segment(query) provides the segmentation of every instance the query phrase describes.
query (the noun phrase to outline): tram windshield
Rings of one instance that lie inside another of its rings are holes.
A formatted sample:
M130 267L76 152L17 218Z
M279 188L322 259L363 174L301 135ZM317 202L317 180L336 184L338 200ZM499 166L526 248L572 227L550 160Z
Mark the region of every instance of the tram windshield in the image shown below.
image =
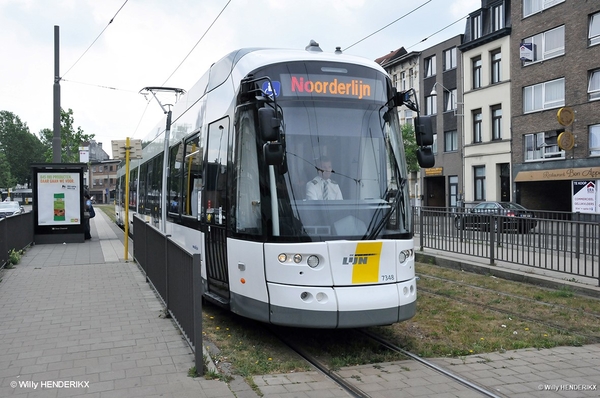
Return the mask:
M384 121L379 106L374 105L359 107L352 103L344 107L302 102L283 105L286 127L286 148L287 172L277 179L285 191L278 189L278 195L283 202L280 208L280 235L308 235L313 240L322 240L334 238L377 238L387 234L406 233L410 232L408 200L405 190L406 175L403 150L398 141L400 132L397 125Z
M321 67L319 73L308 73L307 64L302 64L303 72L287 67L285 73L278 74L270 71L277 94L277 105L283 118L286 150L284 168L263 165L268 171L259 172L260 140L255 153L247 143L257 139L252 112L238 114L239 141L236 146L238 171L236 230L240 233L266 233L274 239L316 241L347 239L410 238L412 231L406 164L396 108L385 106L387 99L387 87L384 75L367 68L347 68L352 76L323 76ZM261 179L262 190L252 182ZM340 97L339 90L343 88L348 95ZM339 68L329 68L335 74ZM314 82L323 82L320 87ZM333 83L335 92L331 93Z

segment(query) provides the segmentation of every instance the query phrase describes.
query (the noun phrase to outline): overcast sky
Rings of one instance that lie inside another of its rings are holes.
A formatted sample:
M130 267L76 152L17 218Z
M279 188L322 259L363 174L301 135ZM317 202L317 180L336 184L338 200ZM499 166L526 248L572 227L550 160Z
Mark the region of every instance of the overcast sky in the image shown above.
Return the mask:
M413 52L425 49L464 32L465 18L446 29L443 29L482 6L479 0L127 0L0 0L0 110L14 112L36 136L41 129L53 127L54 25L60 28L60 47L61 105L63 109L73 109L75 126L79 126L88 134L95 134L95 138L111 157L111 140L123 140L127 137L143 139L162 117L162 111L155 100L149 102L137 92L148 86L165 86L189 89L212 63L233 50L244 47L304 48L312 38L316 40L324 51L333 52L338 45L349 54L375 59L401 47ZM377 33L372 34L408 13L410 14ZM173 103L174 97L160 97L164 103Z

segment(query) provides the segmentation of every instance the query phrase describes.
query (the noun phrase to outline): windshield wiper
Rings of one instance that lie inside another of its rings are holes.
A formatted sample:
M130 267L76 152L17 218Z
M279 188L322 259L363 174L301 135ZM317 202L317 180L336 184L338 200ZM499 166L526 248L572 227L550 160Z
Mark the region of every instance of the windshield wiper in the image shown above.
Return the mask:
M371 231L371 232L362 237L363 239L372 240L376 238L387 223L396 210L397 206L396 205L400 198L402 205L404 202L404 187L407 180L403 178L400 183L400 187L395 192L391 202L388 202L390 209L388 213L384 215ZM379 211L383 211L384 207L383 206L378 209L378 213ZM404 218L405 214L404 209L402 209L402 215ZM375 220L375 214L372 219Z

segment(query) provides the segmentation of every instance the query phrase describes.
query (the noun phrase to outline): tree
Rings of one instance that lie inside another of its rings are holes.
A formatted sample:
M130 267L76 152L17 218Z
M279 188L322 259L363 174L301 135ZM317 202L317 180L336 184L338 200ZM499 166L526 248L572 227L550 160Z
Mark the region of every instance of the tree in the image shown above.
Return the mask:
M75 131L74 126L73 110L71 108L66 112L61 108L61 163L79 163L79 148L83 142L88 142L94 138L95 134L85 134L79 125ZM46 149L45 154L45 158L46 162L53 162L53 130L49 129L44 129L39 132L41 141Z
M401 127L403 143L404 143L407 166L409 172L417 172L420 168L418 163L416 154L418 147L416 143L415 133L413 125L408 123L404 123Z
M0 150L0 187L7 188L13 187L15 183L10 171L10 167L8 162L3 152Z
M19 117L11 112L7 111L0 111L0 151L10 173L10 179L6 181L8 184L2 186L11 187L15 184L29 184L31 179L31 171L30 164L44 161L43 153L44 149L43 145L35 135L31 134L27 125L21 121Z

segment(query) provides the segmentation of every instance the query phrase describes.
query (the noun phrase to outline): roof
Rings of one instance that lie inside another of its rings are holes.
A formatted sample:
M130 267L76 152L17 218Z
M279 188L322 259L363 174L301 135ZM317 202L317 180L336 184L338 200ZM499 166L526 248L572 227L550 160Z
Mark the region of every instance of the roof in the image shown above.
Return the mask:
M400 47L399 49L392 51L388 54L379 58L375 59L375 62L382 66L399 58L407 54L407 51L403 48L405 47Z

